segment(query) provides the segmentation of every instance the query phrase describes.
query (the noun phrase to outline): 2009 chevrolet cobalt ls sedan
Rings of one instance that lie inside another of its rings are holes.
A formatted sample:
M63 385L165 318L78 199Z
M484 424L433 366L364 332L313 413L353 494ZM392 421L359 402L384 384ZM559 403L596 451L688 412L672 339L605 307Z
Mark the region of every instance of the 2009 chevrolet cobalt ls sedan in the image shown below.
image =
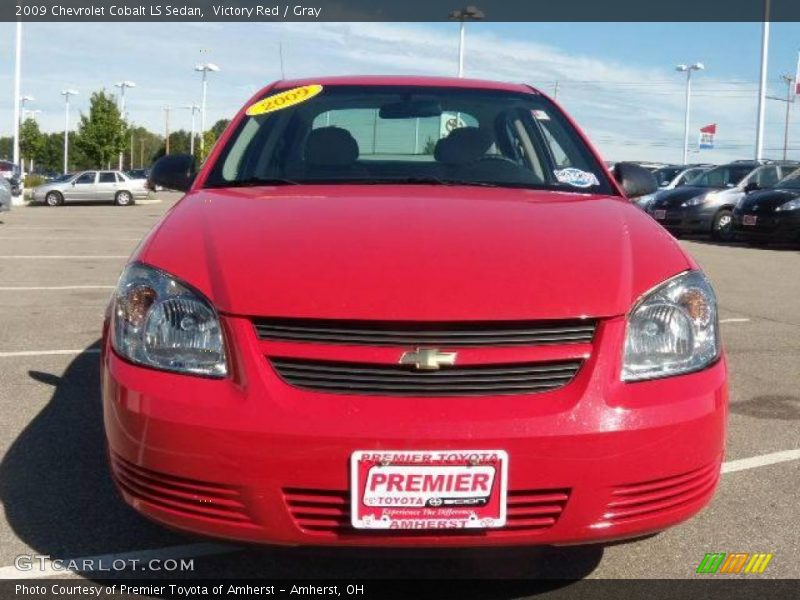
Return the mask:
M610 174L581 132L553 101L528 86L462 79L356 77L277 82L261 91L236 116L199 173L189 156L165 156L152 170L150 182L187 192L141 244L122 274L107 313L102 348L104 414L112 474L125 500L145 515L170 526L220 537L280 544L413 545L568 544L628 538L664 529L690 517L710 501L717 484L723 452L727 406L726 367L719 337L716 299L707 278L667 232L628 200L655 190L653 176L634 165L620 162Z

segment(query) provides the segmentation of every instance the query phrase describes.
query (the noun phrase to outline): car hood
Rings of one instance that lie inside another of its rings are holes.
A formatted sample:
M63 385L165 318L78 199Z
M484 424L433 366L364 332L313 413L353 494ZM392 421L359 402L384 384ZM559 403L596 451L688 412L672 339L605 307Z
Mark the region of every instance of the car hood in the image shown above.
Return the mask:
M205 293L222 312L245 315L401 320L466 320L537 319L619 315L627 312L640 293L694 265L674 240L655 222L623 198L528 190L450 186L342 186L338 185L199 190L188 195L170 210L133 257L172 273Z
M717 192L724 188L689 186L681 186L681 187L657 192L656 196L650 208L656 208L667 209L680 207L682 203L692 198L712 192Z
M793 199L800 196L800 190L776 189L767 189L749 193L741 199L737 208L748 211L765 210L772 210Z

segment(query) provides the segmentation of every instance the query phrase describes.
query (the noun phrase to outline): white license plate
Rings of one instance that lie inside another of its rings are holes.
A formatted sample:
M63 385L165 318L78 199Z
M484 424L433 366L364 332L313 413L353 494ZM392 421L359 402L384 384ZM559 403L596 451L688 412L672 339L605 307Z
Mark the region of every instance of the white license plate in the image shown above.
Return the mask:
M508 455L503 450L409 451L355 451L351 456L351 524L356 529L411 530L482 529L505 526Z
M660 209L658 210L654 210L654 218L657 220L665 220L666 218L666 210L662 210Z
M757 216L755 215L744 215L742 221L743 225L748 226L755 226L757 222Z

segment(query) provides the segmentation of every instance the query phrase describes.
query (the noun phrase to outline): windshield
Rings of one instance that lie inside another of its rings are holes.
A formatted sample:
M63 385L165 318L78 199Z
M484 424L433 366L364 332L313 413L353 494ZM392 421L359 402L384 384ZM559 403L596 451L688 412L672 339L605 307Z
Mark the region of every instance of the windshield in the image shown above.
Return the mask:
M752 165L725 165L719 167L713 168L703 173L696 178L688 182L688 185L706 187L735 187L737 184L756 168Z
M679 167L665 167L655 170L653 173L657 180L659 186L665 186L669 184L680 172L683 169Z
M209 175L205 185L215 187L272 184L403 183L407 184L480 185L565 190L594 193L613 193L608 175L561 113L547 100L539 95L490 90L428 87L339 85L326 87L312 86L274 91L248 109L248 116L240 123Z
M781 189L785 189L800 190L800 169L795 169L786 177L782 179L778 182L771 187Z

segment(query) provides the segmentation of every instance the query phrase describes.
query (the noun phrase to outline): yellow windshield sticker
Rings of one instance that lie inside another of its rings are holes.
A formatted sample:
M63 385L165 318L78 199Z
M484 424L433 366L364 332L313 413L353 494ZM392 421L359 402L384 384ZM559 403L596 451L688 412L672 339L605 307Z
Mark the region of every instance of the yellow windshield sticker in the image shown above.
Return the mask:
M266 98L250 106L245 113L249 116L256 116L265 114L293 106L308 100L319 94L323 90L323 86L318 84L315 84L293 88Z

